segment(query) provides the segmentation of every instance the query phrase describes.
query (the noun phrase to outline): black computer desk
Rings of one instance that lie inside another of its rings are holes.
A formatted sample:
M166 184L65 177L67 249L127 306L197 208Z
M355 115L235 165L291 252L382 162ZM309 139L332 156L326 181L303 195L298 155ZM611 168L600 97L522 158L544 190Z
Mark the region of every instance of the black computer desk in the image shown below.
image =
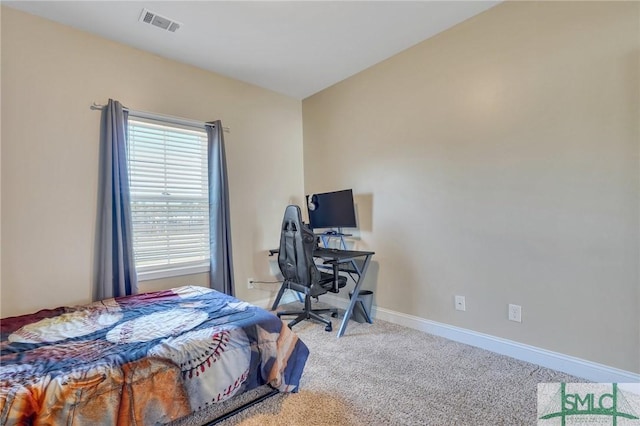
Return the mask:
M371 257L376 253L371 251L365 251L345 250L320 247L314 248L313 256L323 260L323 264L318 265L319 268L331 268L334 272L347 272L355 282L354 290L340 327L337 334L338 338L342 336L346 330L348 322L353 312L365 276L370 263ZM272 310L276 309L284 292L282 288L272 306ZM269 250L269 256L279 253L278 249ZM365 315L369 323L373 323L370 316L365 310Z

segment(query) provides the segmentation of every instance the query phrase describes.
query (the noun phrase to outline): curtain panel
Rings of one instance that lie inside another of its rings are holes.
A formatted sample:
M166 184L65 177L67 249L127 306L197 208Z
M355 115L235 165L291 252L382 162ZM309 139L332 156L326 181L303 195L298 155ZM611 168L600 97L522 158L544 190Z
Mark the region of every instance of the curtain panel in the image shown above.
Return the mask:
M97 279L93 300L136 294L138 290L132 242L132 225L127 158L127 127L128 113L119 102L110 99L102 114L99 191L99 209Z
M228 181L222 122L218 120L207 124L206 128L208 139L208 167L209 201L210 239L210 255L211 259L210 272L210 284L211 288L230 295L235 295L235 290L233 270L229 200Z

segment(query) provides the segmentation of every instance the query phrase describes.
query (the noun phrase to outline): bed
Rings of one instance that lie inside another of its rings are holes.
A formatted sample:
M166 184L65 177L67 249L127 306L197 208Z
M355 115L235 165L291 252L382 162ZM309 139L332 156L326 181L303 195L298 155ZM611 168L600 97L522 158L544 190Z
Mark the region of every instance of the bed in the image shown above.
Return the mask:
M306 345L274 315L258 307L208 288L186 286L169 290L105 300L82 306L43 310L33 314L3 319L0 324L0 424L137 424L142 425L163 424L198 412L265 384L281 392L296 392L308 354Z

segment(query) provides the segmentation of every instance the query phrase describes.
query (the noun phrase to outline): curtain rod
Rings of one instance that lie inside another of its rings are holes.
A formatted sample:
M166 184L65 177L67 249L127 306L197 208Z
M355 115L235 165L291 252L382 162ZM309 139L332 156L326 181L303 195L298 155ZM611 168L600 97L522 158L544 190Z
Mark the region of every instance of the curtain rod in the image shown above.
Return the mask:
M171 122L192 127L204 128L206 126L211 126L211 124L205 122L173 116L143 111L133 110L123 106L123 110L128 111L132 115L143 118ZM101 110L107 106L105 105L97 104L95 101L90 107L90 109L95 110ZM223 126L223 132L230 133L229 127Z

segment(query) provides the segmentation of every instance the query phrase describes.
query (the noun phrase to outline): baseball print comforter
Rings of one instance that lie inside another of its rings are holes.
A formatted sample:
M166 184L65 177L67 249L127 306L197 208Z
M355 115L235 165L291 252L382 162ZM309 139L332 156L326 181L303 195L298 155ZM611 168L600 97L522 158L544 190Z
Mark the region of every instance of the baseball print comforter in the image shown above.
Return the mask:
M104 300L87 305L40 311L34 314L3 319L0 323L0 424L146 424L164 423L188 415L266 383L283 392L296 392L309 350L276 316L260 308L208 288L188 286L169 290Z

